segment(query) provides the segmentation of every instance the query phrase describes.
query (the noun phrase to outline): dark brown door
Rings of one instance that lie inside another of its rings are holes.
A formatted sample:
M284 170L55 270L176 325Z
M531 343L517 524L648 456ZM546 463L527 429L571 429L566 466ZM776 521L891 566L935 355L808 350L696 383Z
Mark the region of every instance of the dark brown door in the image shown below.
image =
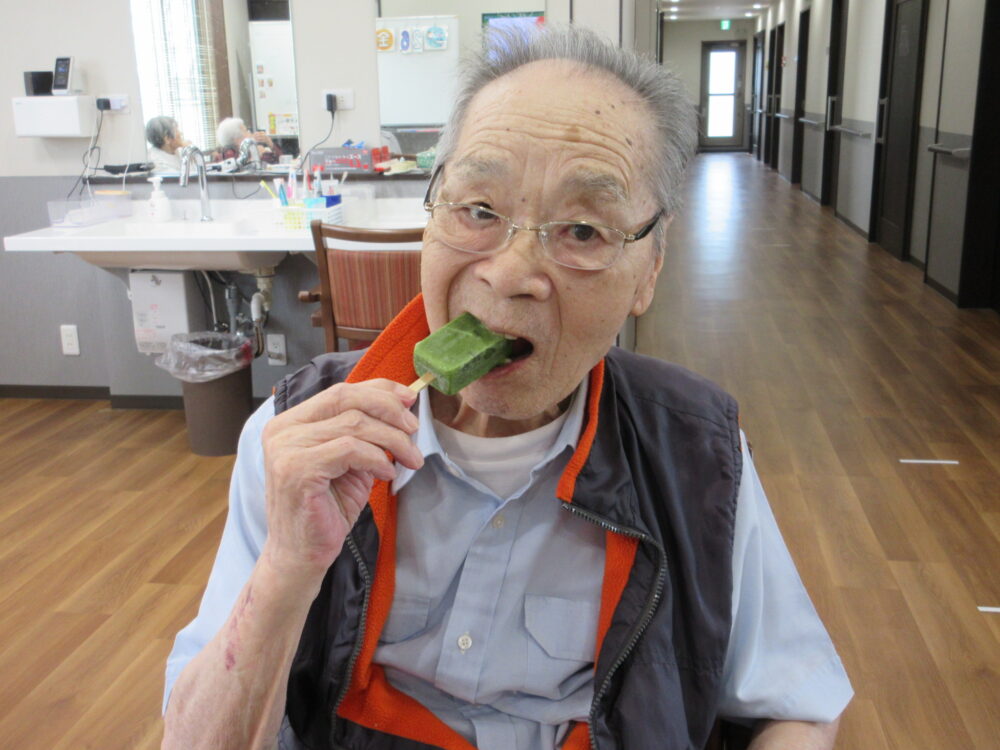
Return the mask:
M924 39L926 30L927 0L890 0L884 52L882 81L876 126L876 189L874 197L872 233L877 243L897 257L904 258L908 256L917 141L922 81Z
M754 34L753 50L752 99L752 107L751 111L752 127L751 152L760 160L762 156L762 135L764 107L764 88L763 84L764 78L764 30Z
M776 29L771 29L768 35L768 47L767 56L768 60L765 95L763 105L763 161L769 165L771 161L772 133L777 121L774 117L772 106L774 95L774 84L776 65Z
M779 164L780 142L780 119L775 116L780 113L781 101L782 78L784 59L784 37L785 27L783 22L775 28L774 60L772 79L774 84L771 99L771 125L769 129L770 139L770 158L768 162L771 167L777 169Z
M823 167L821 190L821 205L831 205L836 210L840 144L841 133L831 129L841 121L846 40L847 36L848 0L833 0L831 7L831 18L826 112L825 117L826 132L824 142Z
M793 129L793 151L791 173L791 183L801 185L804 131L804 125L799 119L805 117L806 77L808 58L810 10L801 11L798 32L798 42L796 76L796 86Z

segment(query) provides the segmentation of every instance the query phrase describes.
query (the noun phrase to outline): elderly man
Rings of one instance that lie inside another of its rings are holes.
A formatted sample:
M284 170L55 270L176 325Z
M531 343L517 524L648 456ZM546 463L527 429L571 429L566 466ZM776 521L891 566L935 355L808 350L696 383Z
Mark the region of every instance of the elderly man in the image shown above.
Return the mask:
M737 423L736 404L716 387L679 368L612 347L623 320L647 310L662 263L665 231L694 138L693 113L671 74L578 30L564 29L493 45L466 73L465 86L441 144L438 170L428 190L422 292L365 353L325 355L283 382L248 423L241 440L221 547L197 619L180 634L168 664L165 748L287 747L368 749L703 748L718 717L756 725L755 748L829 748L851 690L842 666L803 589L775 525ZM515 340L516 357L455 395L410 392L413 345L466 310Z
M278 163L282 152L266 133L259 131L251 133L241 118L230 117L222 120L217 129L216 135L218 151L216 155L219 161L239 156L241 143L249 137L256 141L259 155L262 161L266 163Z

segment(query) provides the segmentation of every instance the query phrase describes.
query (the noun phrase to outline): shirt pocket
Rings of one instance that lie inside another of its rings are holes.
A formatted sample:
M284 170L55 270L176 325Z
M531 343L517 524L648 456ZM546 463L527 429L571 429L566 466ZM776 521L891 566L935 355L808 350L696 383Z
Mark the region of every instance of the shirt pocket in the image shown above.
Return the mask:
M390 612L379 639L381 643L398 643L414 637L419 634L426 628L430 609L430 599L416 596L401 595L394 598Z
M573 677L593 663L599 611L598 602L528 594L524 598L525 627L528 633L525 691L535 695L562 697L568 688L579 680Z

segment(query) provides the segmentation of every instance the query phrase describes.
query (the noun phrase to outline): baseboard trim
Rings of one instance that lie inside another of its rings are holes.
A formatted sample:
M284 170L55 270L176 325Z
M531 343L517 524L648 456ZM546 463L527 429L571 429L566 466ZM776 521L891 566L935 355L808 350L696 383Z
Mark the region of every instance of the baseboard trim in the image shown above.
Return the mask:
M905 261L915 266L921 270L926 270L926 264L922 261L918 259L911 255L908 255L905 259Z
M183 409L183 400L182 396L111 395L108 387L57 386L0 385L0 398L51 399L84 400L108 400L112 409L148 409L179 410ZM254 397L252 401L254 409L258 408L267 398Z
M868 233L856 225L842 214L835 211L835 216L847 226L870 242Z
M958 296L956 293L952 292L940 283L925 275L925 283L937 292L957 306L958 306Z
M0 385L0 398L68 399L79 400L107 400L110 396L110 391L108 387L66 386L14 385Z
M125 396L119 395L110 395L110 401L112 409L145 409L178 410L183 409L183 398L179 396L160 396L138 395Z

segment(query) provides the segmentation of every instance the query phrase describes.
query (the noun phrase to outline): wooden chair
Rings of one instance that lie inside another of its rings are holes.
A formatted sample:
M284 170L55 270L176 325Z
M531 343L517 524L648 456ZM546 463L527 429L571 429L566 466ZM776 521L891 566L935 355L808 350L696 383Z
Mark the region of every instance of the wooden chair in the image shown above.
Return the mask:
M326 351L337 351L339 338L354 342L371 342L420 290L420 250L412 245L422 241L423 227L396 229L372 229L325 224L317 220L311 223L320 282L319 289L299 293L299 300L320 303L318 317L324 330ZM346 243L366 243L381 245L379 249L345 249ZM400 245L400 249L386 249L393 245Z

